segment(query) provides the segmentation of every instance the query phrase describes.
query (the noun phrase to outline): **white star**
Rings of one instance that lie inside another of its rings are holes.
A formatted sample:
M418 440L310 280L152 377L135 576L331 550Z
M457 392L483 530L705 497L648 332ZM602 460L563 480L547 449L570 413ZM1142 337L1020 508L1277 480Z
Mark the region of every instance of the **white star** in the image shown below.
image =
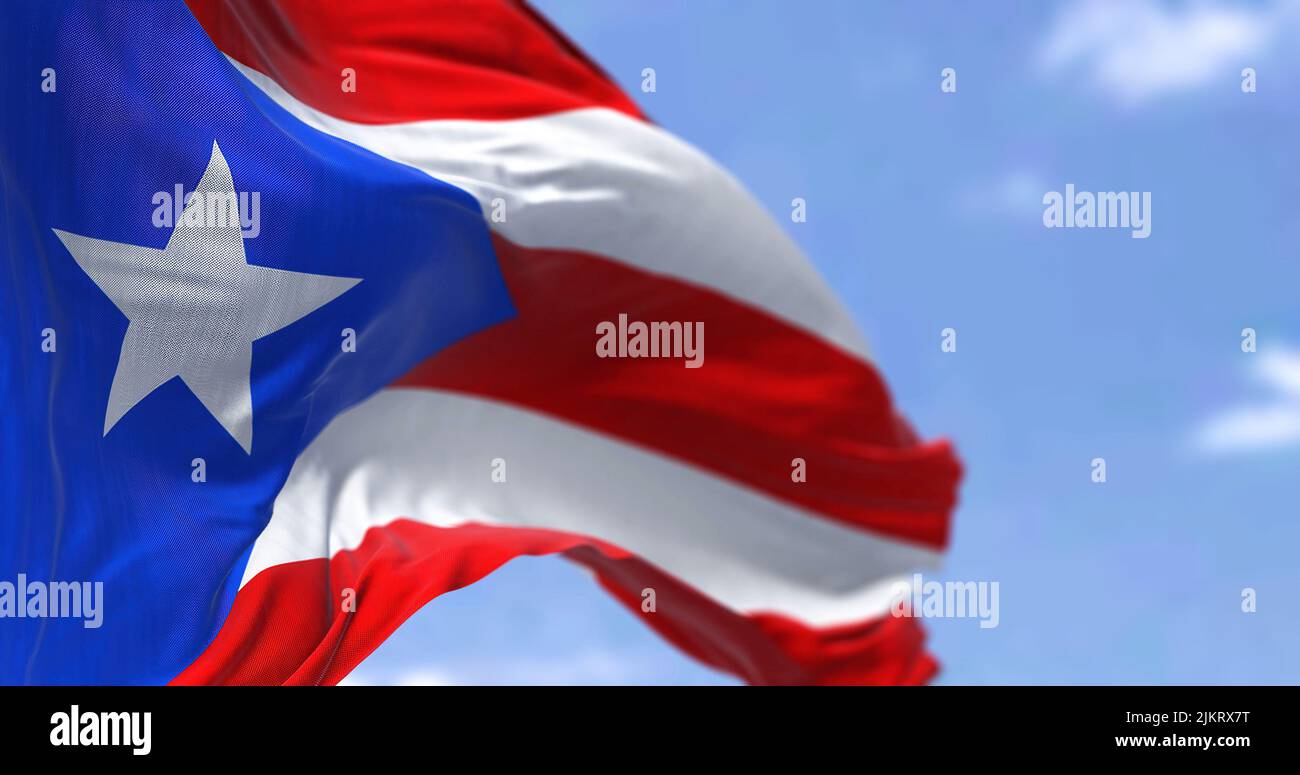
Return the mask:
M162 250L81 236L57 229L53 230L77 262L129 320L108 401L103 431L105 436L124 414L161 385L178 376L244 450L251 454L253 415L250 384L252 342L292 323L347 291L361 279L308 274L248 265L238 221L197 226L186 224L204 220L199 212L211 193L231 198L236 193L229 167L215 141L208 165L192 197Z

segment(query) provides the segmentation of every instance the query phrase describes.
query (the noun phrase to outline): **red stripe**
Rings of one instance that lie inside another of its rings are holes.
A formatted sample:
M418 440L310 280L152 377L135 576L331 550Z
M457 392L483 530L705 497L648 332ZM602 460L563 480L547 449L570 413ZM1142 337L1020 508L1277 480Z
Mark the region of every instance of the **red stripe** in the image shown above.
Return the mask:
M600 582L637 615L679 647L704 662L754 684L870 684L923 683L933 676L937 665L923 650L923 633L914 620L887 616L855 625L817 630L778 616L744 616L724 608L639 559L603 542L555 531L474 525L442 529L404 519L368 531L360 547L323 559L287 563L264 570L242 588L223 627L207 650L172 683L184 684L334 684L343 678L413 613L440 594L471 584L516 556L562 553L597 572ZM640 605L644 588L656 590L656 611L643 612ZM355 610L343 611L344 590L355 590Z
M520 405L648 447L796 505L858 527L935 547L946 546L950 512L955 502L960 466L947 442L920 444L895 412L882 380L871 365L758 309L697 286L584 253L522 248L494 235L497 254L519 316L448 347L409 373L396 385L454 390ZM597 358L595 351L597 323L616 320L621 312L636 321L704 321L704 365L689 370L680 359ZM806 461L806 482L794 482L792 459Z
M515 119L586 107L607 107L642 119L638 107L587 57L523 3L506 0L347 0L343 2L319 2L315 0L186 0L191 10L218 48L236 60L267 75L297 99L332 116L354 122L375 124L437 119ZM356 91L344 92L342 69L351 67L356 76Z

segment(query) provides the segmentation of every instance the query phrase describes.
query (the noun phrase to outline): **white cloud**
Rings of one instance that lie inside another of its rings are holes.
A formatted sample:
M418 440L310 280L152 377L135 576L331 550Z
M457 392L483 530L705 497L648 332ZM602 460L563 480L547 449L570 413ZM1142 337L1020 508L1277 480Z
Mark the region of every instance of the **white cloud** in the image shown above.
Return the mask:
M1081 72L1092 86L1124 104L1135 105L1162 94L1184 91L1218 80L1224 83L1239 83L1241 68L1256 67L1278 39L1288 37L1297 18L1295 4L1248 6L1203 2L1176 5L1150 0L1077 0L1059 12L1039 52L1039 63L1050 72Z
M1300 443L1300 351L1280 350L1257 355L1253 375L1257 380L1268 387L1273 395L1265 402L1239 406L1211 419L1198 430L1195 441L1198 448L1205 452L1220 453L1248 451L1280 447Z
M956 196L956 208L961 215L976 219L993 216L1007 215L1023 219L1030 224L1038 224L1037 215L1041 212L1044 193L1049 188L1036 172L1023 168L1015 168L999 176L980 181L959 189Z
M414 668L386 678L380 678L357 671L347 676L338 683L342 686L396 685L401 686L452 686L458 683L442 671L426 668Z
M585 649L573 654L540 658L522 658L516 655L498 660L486 661L461 661L453 667L409 666L392 672L380 673L356 671L341 681L340 685L376 685L431 686L504 684L515 685L558 685L635 684L654 680L656 664L639 664L633 655L618 656L602 649Z

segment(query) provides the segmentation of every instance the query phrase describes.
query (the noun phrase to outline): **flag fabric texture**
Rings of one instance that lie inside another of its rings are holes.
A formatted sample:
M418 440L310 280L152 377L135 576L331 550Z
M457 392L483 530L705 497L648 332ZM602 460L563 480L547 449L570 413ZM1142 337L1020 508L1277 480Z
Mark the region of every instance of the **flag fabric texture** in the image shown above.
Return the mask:
M936 561L946 543L961 470L947 442L920 442L897 413L852 319L794 243L725 170L651 121L607 75L529 6L509 0L191 0L187 3L23 2L5 6L0 71L7 106L0 115L0 321L3 325L0 527L0 683L337 683L428 600L474 582L516 556L558 554L581 565L633 614L689 655L751 683L920 683L936 671L915 619L889 615L896 578ZM633 321L695 324L703 345L697 369L676 358L598 357L599 326ZM33 607L33 584L103 584L99 624Z

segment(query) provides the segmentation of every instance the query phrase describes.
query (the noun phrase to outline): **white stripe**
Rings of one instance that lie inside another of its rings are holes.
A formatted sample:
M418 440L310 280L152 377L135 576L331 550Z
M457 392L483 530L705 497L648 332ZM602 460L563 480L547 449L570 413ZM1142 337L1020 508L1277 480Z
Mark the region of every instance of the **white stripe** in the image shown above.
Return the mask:
M505 237L522 246L583 251L704 286L766 310L856 354L866 356L866 346L854 322L807 259L739 183L702 153L657 127L609 109L592 108L508 121L440 120L381 125L358 124L332 117L296 100L270 78L231 59L232 64L269 97L305 124L469 191L490 215L494 198L504 200L506 221L489 224Z
M927 549L862 532L774 500L690 466L540 414L465 395L421 389L387 389L335 419L297 461L274 506L273 518L253 548L244 583L268 566L326 556L360 546L367 529L403 517L444 528L468 522L556 529L598 538L634 553L734 610L779 612L817 626L863 619L886 612L895 577L919 566L933 566L938 556ZM506 461L506 482L492 482L492 460Z

